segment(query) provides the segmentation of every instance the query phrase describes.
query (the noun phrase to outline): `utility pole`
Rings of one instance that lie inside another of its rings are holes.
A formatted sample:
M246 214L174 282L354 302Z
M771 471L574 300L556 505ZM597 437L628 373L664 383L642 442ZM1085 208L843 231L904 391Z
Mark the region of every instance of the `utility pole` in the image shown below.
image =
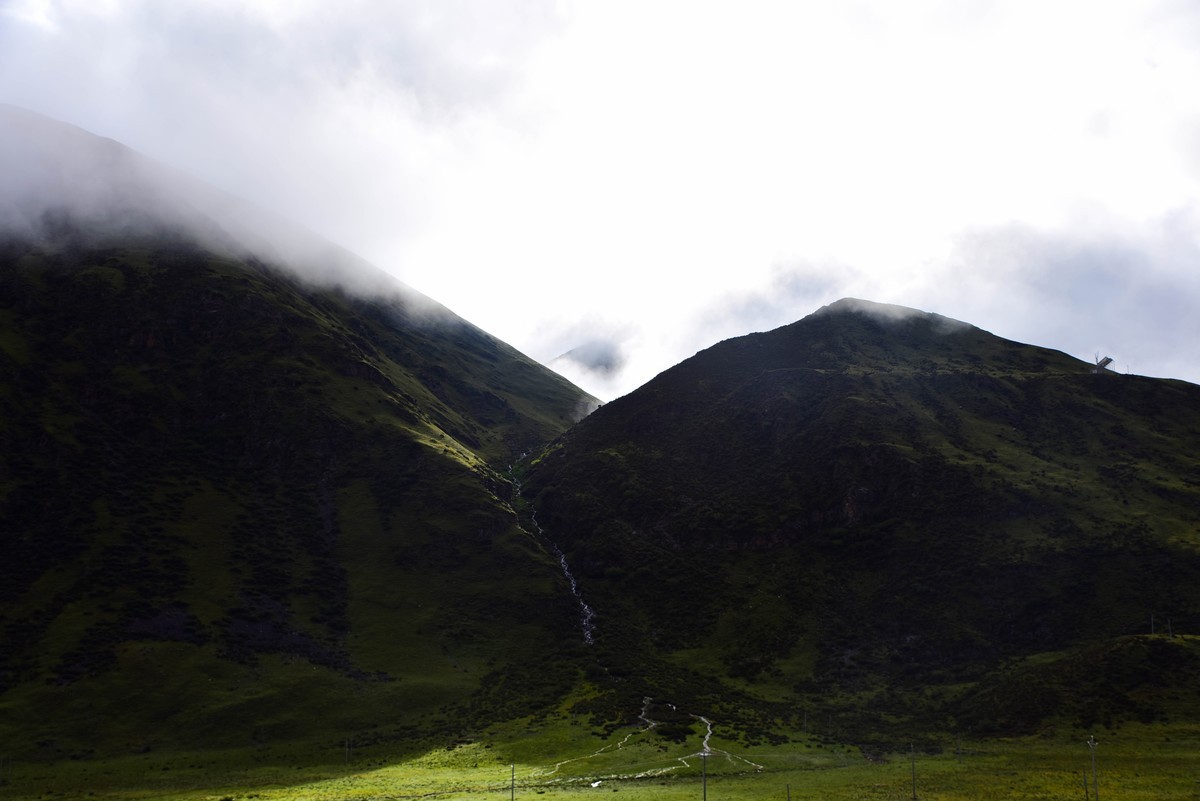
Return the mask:
M1092 734L1087 742L1091 752L1092 770L1092 785L1094 801L1099 801L1098 796L1098 781L1096 765L1096 748L1098 743Z
M916 777L915 766L915 750L914 746L910 741L910 758L912 781L912 801L917 801Z
M790 784L786 784L786 797L787 801L791 801L790 790Z
M511 764L510 785L510 801L514 801L515 797L515 763Z
M702 764L702 801L707 801L707 791L706 766L707 752L701 752Z

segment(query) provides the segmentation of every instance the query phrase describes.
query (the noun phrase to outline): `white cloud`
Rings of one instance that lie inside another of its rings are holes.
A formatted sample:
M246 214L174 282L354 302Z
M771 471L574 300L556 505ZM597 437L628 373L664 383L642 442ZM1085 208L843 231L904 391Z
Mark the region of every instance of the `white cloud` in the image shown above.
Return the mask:
M1019 224L964 234L937 280L923 291L923 302L1012 339L1051 346L1085 360L1097 354L1114 356L1116 368L1133 373L1200 381L1200 284L1200 209L1187 206L1142 224L1131 224L1111 216L1100 216L1061 230L1043 230Z
M615 395L720 338L795 320L841 293L925 308L1087 357L1118 329L1097 307L1129 321L1112 348L1137 354L1132 370L1200 379L1200 369L1176 341L1190 332L1176 315L1141 315L1139 310L1194 300L1192 212L1200 179L1200 47L1200 10L1186 2L968 2L727 3L654 0L354 3L112 0L103 4L70 0L0 2L0 97L108 135L318 229L540 360L567 351L580 322L619 335L626 368L592 390ZM1084 301L1100 267L1103 263L1110 296Z
M53 30L55 26L52 15L52 0L10 0L12 1L0 6L0 15L34 27Z

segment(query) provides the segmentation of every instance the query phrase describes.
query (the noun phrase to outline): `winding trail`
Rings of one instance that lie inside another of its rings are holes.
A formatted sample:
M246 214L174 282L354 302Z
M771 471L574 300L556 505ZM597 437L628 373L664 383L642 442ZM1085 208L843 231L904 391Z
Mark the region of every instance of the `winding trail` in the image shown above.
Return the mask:
M691 760L717 755L724 756L729 763L742 762L758 771L764 770L764 766L724 750L712 748L713 724L707 717L700 715L690 715L695 719L704 722L706 730L700 751L673 758L676 765L655 768L628 774L616 773L599 776L599 779L617 780L624 779L638 779L664 775L680 769L693 767ZM566 765L599 757L604 754L619 751L635 736L649 732L658 726L659 722L649 718L649 712L653 699L645 696L638 719L644 725L627 734L618 742L604 747L586 755L559 761L549 768L536 769L529 774L531 778L547 778L555 775ZM581 783L591 783L594 788L601 781L590 782L588 778L579 777L574 779L566 780ZM667 704L672 710L676 709L675 705Z
M577 762L588 760L609 752L621 750L631 738L639 734L647 732L659 724L646 716L652 699L648 697L643 699L643 707L638 719L646 724L643 728L630 732L618 743L609 745L589 754L582 756L559 761L549 768L534 770L530 775L536 777L551 776L557 773L565 765Z
M706 733L703 739L701 752L694 756L723 755L728 762L740 761L760 771L764 769L764 766L744 758L723 750L711 748L710 743L713 732L713 724L706 716L694 715L692 717L704 722L707 728Z

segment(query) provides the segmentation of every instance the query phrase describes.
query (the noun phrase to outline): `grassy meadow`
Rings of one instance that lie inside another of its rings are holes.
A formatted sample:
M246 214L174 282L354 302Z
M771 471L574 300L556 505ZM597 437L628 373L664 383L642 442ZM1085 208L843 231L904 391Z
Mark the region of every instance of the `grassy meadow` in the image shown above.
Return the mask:
M919 743L911 753L905 745L887 754L866 754L855 748L799 740L780 746L743 747L712 737L706 759L701 727L684 743L665 741L643 726L627 728L602 741L580 725L540 723L493 731L496 740L483 739L403 757L383 745L357 749L351 742L317 748L258 749L254 752L147 754L100 762L72 761L52 765L0 763L0 798L17 800L54 798L306 801L424 798L443 799L537 797L544 801L607 797L616 792L627 801L671 801L708 798L714 801L906 799L916 798L973 801L985 799L1085 799L1084 773L1092 793L1091 755L1083 732L1059 733L1030 738ZM1097 733L1096 761L1099 790L1106 801L1193 799L1200 797L1200 725L1134 725Z

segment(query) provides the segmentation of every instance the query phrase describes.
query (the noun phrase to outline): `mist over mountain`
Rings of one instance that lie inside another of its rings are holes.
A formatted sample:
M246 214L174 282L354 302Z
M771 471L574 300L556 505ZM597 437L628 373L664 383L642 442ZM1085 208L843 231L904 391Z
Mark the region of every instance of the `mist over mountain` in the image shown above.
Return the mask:
M5 166L5 180L0 185L0 232L29 241L60 244L68 232L73 243L117 243L131 236L183 236L209 250L236 257L248 256L285 268L302 279L323 286L338 286L362 294L403 294L407 302L444 314L444 308L344 249L257 206L146 157L114 141L18 107L0 103L0 162Z
M545 688L571 682L535 666L579 641L571 597L551 548L517 522L507 468L517 457L565 430L596 403L577 387L438 305L335 247L208 187L174 174L114 142L8 107L0 115L4 183L4 229L0 249L0 685L6 711L0 729L5 751L46 759L186 746L233 747L373 730L376 738L439 736L523 709ZM523 675L531 690L495 695Z
M902 307L846 298L778 330L721 341L607 405L436 303L323 240L111 142L19 109L0 108L0 276L0 749L28 763L121 760L133 755L229 753L242 766L371 745L402 754L481 741L503 762L541 725L571 730L576 749L604 750L637 725L660 752L720 720L721 736L746 746L820 742L861 747L950 732L1008 736L1064 727L1200 720L1200 386L1110 373L1056 351L1002 339L962 321ZM598 373L617 369L629 353L602 337L561 357Z

